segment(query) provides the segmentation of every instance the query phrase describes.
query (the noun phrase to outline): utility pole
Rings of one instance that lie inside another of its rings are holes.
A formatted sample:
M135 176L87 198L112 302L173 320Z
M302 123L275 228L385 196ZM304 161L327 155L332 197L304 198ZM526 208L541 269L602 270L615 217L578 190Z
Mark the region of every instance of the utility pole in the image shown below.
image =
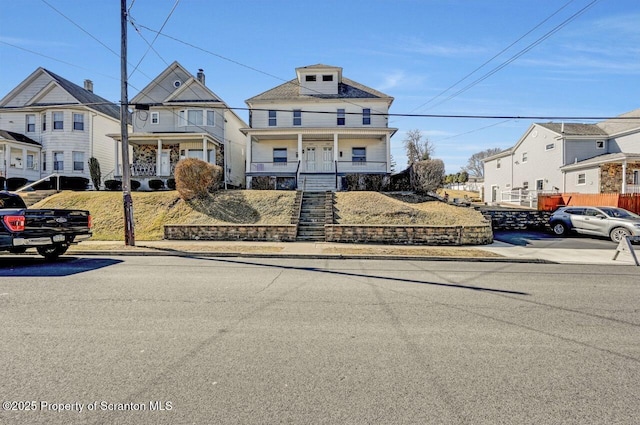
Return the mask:
M127 87L128 83L127 68L127 9L126 0L121 0L121 103L120 107L122 160L123 167L122 184L124 211L125 245L130 246L135 246L134 226L133 215L133 204L130 189L130 174L129 155L128 132L128 94Z

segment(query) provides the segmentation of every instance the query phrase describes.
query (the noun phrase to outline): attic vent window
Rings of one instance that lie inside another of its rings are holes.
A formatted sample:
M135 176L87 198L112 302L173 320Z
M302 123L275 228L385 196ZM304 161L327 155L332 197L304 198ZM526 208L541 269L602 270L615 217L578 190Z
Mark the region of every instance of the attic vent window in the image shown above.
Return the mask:
M179 88L181 85L182 84L181 81L177 80L173 82L173 84L175 88Z
M323 75L322 77L322 81L326 82L330 82L333 81L333 75Z
M305 81L310 82L315 82L316 80L316 75L306 75L305 77Z
M599 149L604 149L605 147L605 141L603 140L596 140L596 148Z

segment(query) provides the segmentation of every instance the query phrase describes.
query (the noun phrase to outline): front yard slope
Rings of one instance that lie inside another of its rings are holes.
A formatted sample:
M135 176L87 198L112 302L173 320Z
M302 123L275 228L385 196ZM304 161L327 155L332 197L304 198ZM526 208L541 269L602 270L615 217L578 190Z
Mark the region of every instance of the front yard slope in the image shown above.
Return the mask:
M485 225L486 221L481 213L472 208L455 206L440 202L414 196L407 198L400 196L390 195L374 192L338 192L335 196L335 216L337 224L352 224L393 225L468 226Z
M161 240L164 236L164 224L289 224L294 208L295 192L283 191L236 191L232 190L217 193L202 201L185 201L180 199L176 191L132 192L135 233L136 240ZM124 239L124 225L123 198L121 192L78 192L64 191L35 204L32 208L55 208L88 209L93 217L93 240L114 240L119 241Z

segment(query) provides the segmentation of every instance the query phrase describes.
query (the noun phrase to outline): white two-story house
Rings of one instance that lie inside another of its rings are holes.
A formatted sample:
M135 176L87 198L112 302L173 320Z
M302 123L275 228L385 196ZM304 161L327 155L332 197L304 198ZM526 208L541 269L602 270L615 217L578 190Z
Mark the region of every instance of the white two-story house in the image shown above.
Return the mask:
M223 167L225 185L235 187L244 186L244 159L245 139L239 128L246 128L246 123L241 119L214 93L205 84L205 75L201 68L195 77L177 62L173 63L131 99L133 133L128 134L128 140L132 153L130 157L131 177L140 182L142 189L148 189L148 181L157 179L165 182L173 176L176 164L181 158L197 158ZM121 134L110 134L116 141L120 142ZM121 176L122 165L118 164L116 177Z
M534 204L539 192L586 193L640 193L640 109L610 119L593 124L559 123L533 123L513 147L484 160L485 203L509 202Z
M388 127L388 111L393 101L392 97L342 76L342 68L320 64L296 68L296 78L245 101L250 109L250 127L242 129L246 136L247 159L246 164L247 186L251 188L251 180L257 178L268 178L275 179L277 187L305 190L335 190L341 188L341 177L350 174L390 174L390 140L396 129Z
M93 82L85 80L83 88L44 68L38 68L0 101L0 129L15 137L0 137L0 175L7 178L20 177L32 182L53 174L85 178L91 181L88 165L89 158L94 157L98 159L103 176L115 167L116 143L105 134L120 131L119 106L93 93Z

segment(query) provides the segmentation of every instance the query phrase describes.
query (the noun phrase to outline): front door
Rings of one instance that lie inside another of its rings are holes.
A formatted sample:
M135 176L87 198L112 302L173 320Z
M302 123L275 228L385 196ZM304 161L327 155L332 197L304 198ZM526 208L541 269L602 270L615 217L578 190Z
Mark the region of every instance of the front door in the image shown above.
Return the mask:
M305 151L305 155L306 169L307 172L315 172L316 170L316 148L314 147L307 147Z
M168 150L162 150L161 153L160 160L160 164L159 175L162 176L167 176L171 175L170 164L170 151Z
M333 164L334 160L333 155L333 148L331 147L323 147L322 156L322 171L325 172L332 172L333 170Z
M491 187L491 202L494 203L498 200L497 199L498 187L494 185L492 186Z

